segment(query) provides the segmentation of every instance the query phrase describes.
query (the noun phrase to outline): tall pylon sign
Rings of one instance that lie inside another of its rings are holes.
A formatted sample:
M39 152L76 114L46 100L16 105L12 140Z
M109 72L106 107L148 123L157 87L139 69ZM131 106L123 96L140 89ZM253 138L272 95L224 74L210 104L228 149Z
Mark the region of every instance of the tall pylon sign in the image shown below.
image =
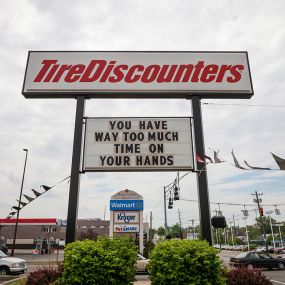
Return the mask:
M207 179L207 170L205 162L198 162L194 161L195 154L204 154L204 140L200 100L204 98L211 99L249 99L253 94L253 89L247 52L123 52L39 51L29 51L22 93L27 98L76 98L77 102L68 208L67 220L66 243L73 242L75 238L80 182L80 173L87 171L95 172L102 171L175 171L184 170L196 172L199 198L201 237L212 244L209 198ZM175 98L192 100L192 117L184 118L97 118L89 119L84 117L85 99L106 98L110 99L125 98L153 98L160 99ZM85 140L83 158L81 157L83 136ZM193 132L195 144L191 141ZM82 128L86 123L86 133Z
M144 204L143 197L134 191L126 189L118 192L111 197L110 204L110 230L109 237L120 236L128 236L134 238L139 238L139 250L142 255L143 253L143 214Z

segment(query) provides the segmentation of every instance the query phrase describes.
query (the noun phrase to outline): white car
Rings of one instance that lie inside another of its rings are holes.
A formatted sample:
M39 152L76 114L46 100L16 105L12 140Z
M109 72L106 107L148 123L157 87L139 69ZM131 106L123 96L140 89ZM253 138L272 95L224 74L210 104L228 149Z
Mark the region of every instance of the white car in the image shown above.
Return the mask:
M147 273L147 269L146 267L149 261L149 259L148 259L143 256L139 254L138 255L138 259L135 265L136 271L138 273Z
M8 256L0 250L0 275L8 275L13 274L17 275L23 273L25 273L27 269L27 264L25 260L19 258L11 257Z

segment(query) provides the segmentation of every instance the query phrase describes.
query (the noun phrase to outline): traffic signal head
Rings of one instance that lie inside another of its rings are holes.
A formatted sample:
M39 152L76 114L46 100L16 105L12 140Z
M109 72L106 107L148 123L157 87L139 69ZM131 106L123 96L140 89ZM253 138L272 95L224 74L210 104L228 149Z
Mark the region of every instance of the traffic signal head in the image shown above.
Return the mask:
M211 218L212 226L215 228L225 228L226 226L226 221L224 216L215 216Z
M169 197L168 209L172 209L173 207L173 201L171 197Z
M264 209L263 208L259 208L259 212L260 216L264 216Z

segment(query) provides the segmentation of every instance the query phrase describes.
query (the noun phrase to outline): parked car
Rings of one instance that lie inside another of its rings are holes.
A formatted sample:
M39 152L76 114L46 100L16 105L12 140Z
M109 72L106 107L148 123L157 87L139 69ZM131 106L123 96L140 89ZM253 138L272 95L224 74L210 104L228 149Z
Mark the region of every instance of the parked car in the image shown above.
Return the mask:
M231 257L230 260L230 265L233 266L243 266L249 268L247 269L252 269L257 267L262 268L266 268L270 269L277 268L280 270L284 270L285 268L285 258L275 258L266 253L260 252L255 252L257 251L253 252L243 252L238 255L235 257Z
M135 265L136 271L138 273L147 273L147 265L149 261L149 259L148 259L143 256L139 254L138 255L138 259Z
M233 248L233 250L238 251L242 250L241 246L239 245L234 245Z
M279 254L285 254L285 247L277 247L275 250L276 253Z
M27 269L27 264L25 260L18 258L12 257L8 257L5 253L0 250L0 275L8 275L13 274L18 275L22 273L25 273Z
M8 248L5 243L1 243L0 246L0 250L6 254L8 254Z

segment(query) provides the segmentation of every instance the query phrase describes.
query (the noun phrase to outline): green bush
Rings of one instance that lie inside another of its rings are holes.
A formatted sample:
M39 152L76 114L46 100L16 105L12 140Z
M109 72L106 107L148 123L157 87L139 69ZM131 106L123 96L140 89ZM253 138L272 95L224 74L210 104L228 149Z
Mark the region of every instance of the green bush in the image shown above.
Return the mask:
M175 240L170 240L158 243L150 255L150 261L148 266L148 270L150 273L150 278L153 285L175 285L179 284L188 285L221 285L226 284L226 280L223 276L222 270L222 262L217 255L217 251L205 241Z
M61 280L61 284L68 285L102 285L124 285L131 284L135 276L135 270L134 265L137 259L137 249L134 244L133 241L127 238L117 238L111 239L105 238L103 239L99 239L97 242L89 240L81 242L76 242L69 244L65 247L64 270Z

